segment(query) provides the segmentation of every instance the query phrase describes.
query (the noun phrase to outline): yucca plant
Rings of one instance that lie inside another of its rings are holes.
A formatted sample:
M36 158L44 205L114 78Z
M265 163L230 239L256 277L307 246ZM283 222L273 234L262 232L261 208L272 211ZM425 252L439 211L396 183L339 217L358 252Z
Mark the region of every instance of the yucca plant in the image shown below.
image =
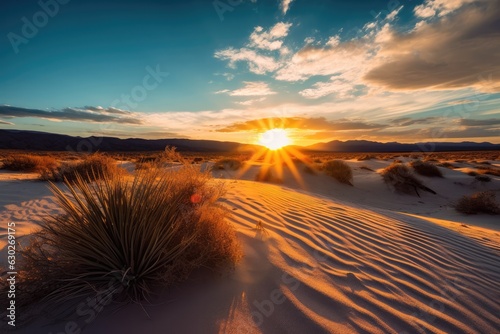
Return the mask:
M50 187L65 214L52 217L46 221L28 248L23 251L24 271L20 284L34 301L42 300L50 305L58 305L67 301L77 302L86 296L105 289L116 300L127 302L144 302L157 285L169 285L183 278L197 267L206 266L213 269L234 265L240 256L239 247L234 231L225 220L228 211L216 202L223 193L221 186L212 182L208 174L202 173L193 167L186 166L178 171L171 172L161 169L140 170L134 178L121 175L107 177L98 182L88 183L84 177L77 175L74 181L66 183L68 193L51 183Z

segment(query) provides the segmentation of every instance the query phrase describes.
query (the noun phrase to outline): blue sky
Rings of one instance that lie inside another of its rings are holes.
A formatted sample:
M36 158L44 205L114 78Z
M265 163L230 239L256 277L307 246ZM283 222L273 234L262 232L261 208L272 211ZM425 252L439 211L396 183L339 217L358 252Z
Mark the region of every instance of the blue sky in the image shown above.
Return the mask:
M487 141L500 143L500 5L496 0L354 1L285 0L155 1L100 1L66 0L16 1L3 1L0 17L0 129L24 129L84 136L95 135L154 138L180 137L255 142L260 132L271 127L286 127L296 144L310 144L320 141L357 139L406 142L423 141Z

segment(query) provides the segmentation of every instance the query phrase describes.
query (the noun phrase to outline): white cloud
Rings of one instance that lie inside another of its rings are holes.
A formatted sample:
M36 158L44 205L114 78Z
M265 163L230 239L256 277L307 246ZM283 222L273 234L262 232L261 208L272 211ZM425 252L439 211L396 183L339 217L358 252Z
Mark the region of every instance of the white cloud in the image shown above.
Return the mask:
M366 23L363 28L365 30L370 30L375 28L377 24L376 22L368 22L370 23Z
M281 7L283 15L286 14L289 9L290 5L293 0L281 0L280 9Z
M245 86L241 88L231 91L228 90L220 91L220 93L226 93L231 96L261 96L277 94L269 86L267 83L260 81L258 82L244 82Z
M417 17L425 18L429 18L437 15L441 17L453 12L465 5L468 4L480 1L481 0L426 0L424 3L414 8L414 12Z
M300 91L299 94L304 97L310 99L315 99L333 94L336 94L337 97L342 98L348 97L353 89L352 83L336 76L332 76L328 82L320 82L316 83L310 88Z
M282 39L288 35L289 28L293 25L291 23L287 23L279 22L268 31L264 31L264 30L261 26L256 27L250 36L250 42L249 47L255 47L261 49L273 51L281 48L283 43Z
M246 48L237 49L231 48L215 52L215 57L222 60L228 60L230 68L236 68L236 62L246 62L248 65L250 71L257 74L263 74L274 71L278 69L279 65L273 57L267 56L259 54L256 51Z
M288 81L296 81L305 80L313 76L322 76L340 74L352 75L360 70L360 64L364 62L369 55L367 53L367 48L362 44L355 42L339 43L338 37L334 37L330 38L325 47L307 45L292 56L290 60L287 60L285 65L277 71L275 78L279 80Z
M267 98L263 97L262 98L252 99L244 101L236 102L238 104L242 105L247 106L260 102L264 101Z
M404 6L401 6L391 12L386 16L385 20L389 21L393 21L397 16L399 12L400 12L403 7Z

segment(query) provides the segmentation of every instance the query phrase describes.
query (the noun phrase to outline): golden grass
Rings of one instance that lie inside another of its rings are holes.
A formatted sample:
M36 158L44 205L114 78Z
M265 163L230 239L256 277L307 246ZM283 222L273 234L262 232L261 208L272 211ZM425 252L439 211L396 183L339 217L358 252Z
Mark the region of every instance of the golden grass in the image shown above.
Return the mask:
M57 168L58 164L57 160L55 158L48 156L41 156L25 154L20 154L7 157L3 161L2 169L13 171L30 172L42 173L52 169Z
M116 175L123 174L124 170L118 167L115 160L107 156L97 153L86 156L83 160L66 162L55 168L46 171L41 174L40 178L44 180L55 181L67 181L72 182L76 181L79 176L85 181L88 182Z
M180 170L175 172L157 169L139 171L134 177L114 174L105 176L101 181L90 183L79 173L72 182L66 182L69 193L62 192L54 183L50 185L60 207L64 210L64 214L47 219L41 230L35 234L30 245L21 254L20 265L23 269L18 276L17 287L21 292L17 303L26 307L37 302L45 303L58 316L64 311L65 303L77 303L103 289L110 291L115 301L143 303L157 285L169 286L187 277L193 269L205 267L216 270L233 266L241 255L238 241L232 228L225 220L229 211L217 202L223 194L223 186L212 182L210 176L191 166L185 166Z

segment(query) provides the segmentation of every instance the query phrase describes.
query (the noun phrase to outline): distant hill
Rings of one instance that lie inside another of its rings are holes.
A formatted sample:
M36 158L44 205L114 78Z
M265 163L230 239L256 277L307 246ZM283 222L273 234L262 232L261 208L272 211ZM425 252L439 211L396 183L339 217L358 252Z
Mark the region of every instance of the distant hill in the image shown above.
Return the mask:
M175 146L178 151L205 152L228 152L245 149L254 149L258 145L246 145L235 142L227 142L208 140L174 139L147 139L135 138L123 139L112 137L79 137L35 131L13 130L6 130L0 129L0 149L20 149L31 150L92 152L101 151L161 151L167 146ZM315 151L338 152L404 152L421 151L425 152L444 151L490 150L500 150L500 144L466 142L454 143L443 142L406 144L394 142L384 143L360 140L342 141L335 141L320 143L305 147L295 146L297 149Z
M480 143L468 142L461 142L457 143L443 142L404 144L405 143L392 142L384 143L361 140L341 141L336 140L325 143L318 143L304 148L313 151L344 152L406 152L421 151L425 152L446 151L459 151L492 150L500 150L500 144L494 144L487 142Z
M36 150L59 151L79 151L84 152L107 151L159 151L164 150L166 146L175 146L178 151L207 152L228 152L240 149L249 145L244 145L234 142L226 142L207 140L173 139L162 139L152 140L136 138L124 139L109 137L76 137L65 135L33 131L13 130L0 130L0 149L15 149Z

